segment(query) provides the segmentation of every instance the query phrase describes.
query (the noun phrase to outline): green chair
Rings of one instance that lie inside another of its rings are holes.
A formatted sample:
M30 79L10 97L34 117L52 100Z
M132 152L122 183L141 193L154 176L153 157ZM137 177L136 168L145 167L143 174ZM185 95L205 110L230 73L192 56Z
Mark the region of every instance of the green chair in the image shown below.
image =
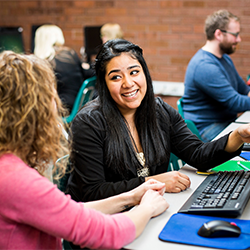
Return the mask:
M63 250L72 250L73 249L70 244L71 243L63 239Z
M169 165L168 166L168 171L167 169L168 173L170 171L177 171L182 168L185 164L185 162L183 161L174 154L172 152L170 155Z
M250 74L248 74L246 79L247 83L247 85L250 85Z
M70 174L69 171L68 173L70 164L69 159L69 154L66 155L58 159L55 164L57 164L57 163L65 160L66 162L67 160L67 166L66 173L61 179L57 180L53 180L53 183L57 185L58 189L62 191L63 192L65 192L68 180ZM62 243L63 245L63 250L71 250L73 249L68 241L67 241L63 239Z
M66 172L64 176L58 180L53 179L53 183L57 185L58 189L62 191L63 192L65 192L68 180L70 173L69 174L70 169L69 154L66 155L58 159L55 164L60 163L58 162L66 161L67 163L67 167Z
M196 126L193 121L185 119L184 118L183 107L182 109L183 105L183 102L182 104L183 99L182 96L181 98L177 100L177 106L179 114L181 115L187 125L187 126L191 131L193 133L201 140L202 140L199 132Z
M86 79L83 83L77 95L71 112L69 116L65 117L63 117L63 122L65 123L69 123L73 120L77 113L86 103L92 99L95 89L96 80L96 76L93 76L93 77Z

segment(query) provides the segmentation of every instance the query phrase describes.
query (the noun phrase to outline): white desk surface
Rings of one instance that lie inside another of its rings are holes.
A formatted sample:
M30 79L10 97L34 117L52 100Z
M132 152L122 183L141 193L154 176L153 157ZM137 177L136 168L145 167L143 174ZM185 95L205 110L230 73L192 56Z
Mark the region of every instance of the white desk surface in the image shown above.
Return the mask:
M195 169L187 165L186 165L179 171L185 174L190 177L191 183L191 187L188 189L180 193L165 193L164 196L170 205L167 211L155 218L152 218L141 235L129 245L125 246L125 249L134 250L167 250L165 249L174 250L198 250L202 249L206 250L213 249L215 250L215 248L210 248L197 246L166 242L159 240L158 236L165 225L172 215L178 211L189 197L204 179L207 176L197 175ZM232 123L222 131L215 139L216 139L235 129L242 124L240 123ZM250 219L250 200L240 218L241 219Z
M215 248L210 248L198 246L181 244L176 243L166 242L159 240L158 236L165 225L172 215L177 212L189 197L204 179L206 176L198 175L196 174L196 170L193 168L188 166L184 166L180 171L190 177L191 183L191 187L188 189L180 193L165 193L164 196L170 205L170 207L162 214L157 217L151 219L143 232L138 238L131 243L125 247L125 249L134 250L167 250L165 249L172 250L198 250L202 249L206 250L213 249L215 250ZM250 203L249 201L243 213L239 219L250 219Z
M227 126L220 134L216 136L213 140L215 140L221 137L234 130L240 126L244 124L242 123L233 122Z
M250 123L250 111L245 111L244 113L235 120L235 122L244 123Z

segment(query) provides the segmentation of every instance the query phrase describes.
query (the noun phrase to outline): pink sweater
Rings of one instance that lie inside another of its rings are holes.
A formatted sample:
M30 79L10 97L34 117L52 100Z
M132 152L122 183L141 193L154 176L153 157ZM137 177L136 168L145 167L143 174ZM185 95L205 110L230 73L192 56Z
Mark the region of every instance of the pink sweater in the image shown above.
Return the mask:
M0 159L0 249L62 249L61 238L71 241L77 245L93 248L120 248L135 239L135 227L132 221L126 216L122 214L110 215L105 215L97 211L85 208L83 204L74 202L69 196L63 193L47 179L39 175L37 171L29 167L19 158L11 154L5 154Z

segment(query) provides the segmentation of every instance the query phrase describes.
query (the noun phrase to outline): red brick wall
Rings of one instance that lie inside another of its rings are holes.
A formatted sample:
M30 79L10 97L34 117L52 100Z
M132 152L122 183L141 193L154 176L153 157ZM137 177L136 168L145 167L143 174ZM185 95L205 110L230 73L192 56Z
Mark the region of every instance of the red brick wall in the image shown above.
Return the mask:
M235 64L239 72L244 79L250 72L250 60L249 56L250 44L250 1L246 0L154 0L80 0L76 1L72 0L63 0L59 1L45 0L28 0L24 1L20 0L0 0L0 26L22 26L26 51L30 52L31 34L31 26L46 23L53 23L61 27L64 33L67 45L73 48L78 52L83 44L83 26L92 25L101 25L107 22L116 22L120 24L125 34L125 38L140 45L144 50L144 54L154 80L167 81L183 81L186 67L190 59L197 50L204 44L205 40L203 32L203 24L206 16L219 9L225 8L237 15L241 18L241 34L242 42L240 43L236 52L232 57Z

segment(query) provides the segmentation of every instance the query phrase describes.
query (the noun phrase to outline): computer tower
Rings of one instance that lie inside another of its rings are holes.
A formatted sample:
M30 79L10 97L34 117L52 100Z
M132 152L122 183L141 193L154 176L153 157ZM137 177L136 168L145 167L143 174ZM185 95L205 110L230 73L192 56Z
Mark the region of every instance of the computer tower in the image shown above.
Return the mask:
M90 63L94 60L93 59L98 52L102 44L102 41L100 37L100 30L102 26L85 26L84 29L84 40L85 54L86 52L88 62Z

